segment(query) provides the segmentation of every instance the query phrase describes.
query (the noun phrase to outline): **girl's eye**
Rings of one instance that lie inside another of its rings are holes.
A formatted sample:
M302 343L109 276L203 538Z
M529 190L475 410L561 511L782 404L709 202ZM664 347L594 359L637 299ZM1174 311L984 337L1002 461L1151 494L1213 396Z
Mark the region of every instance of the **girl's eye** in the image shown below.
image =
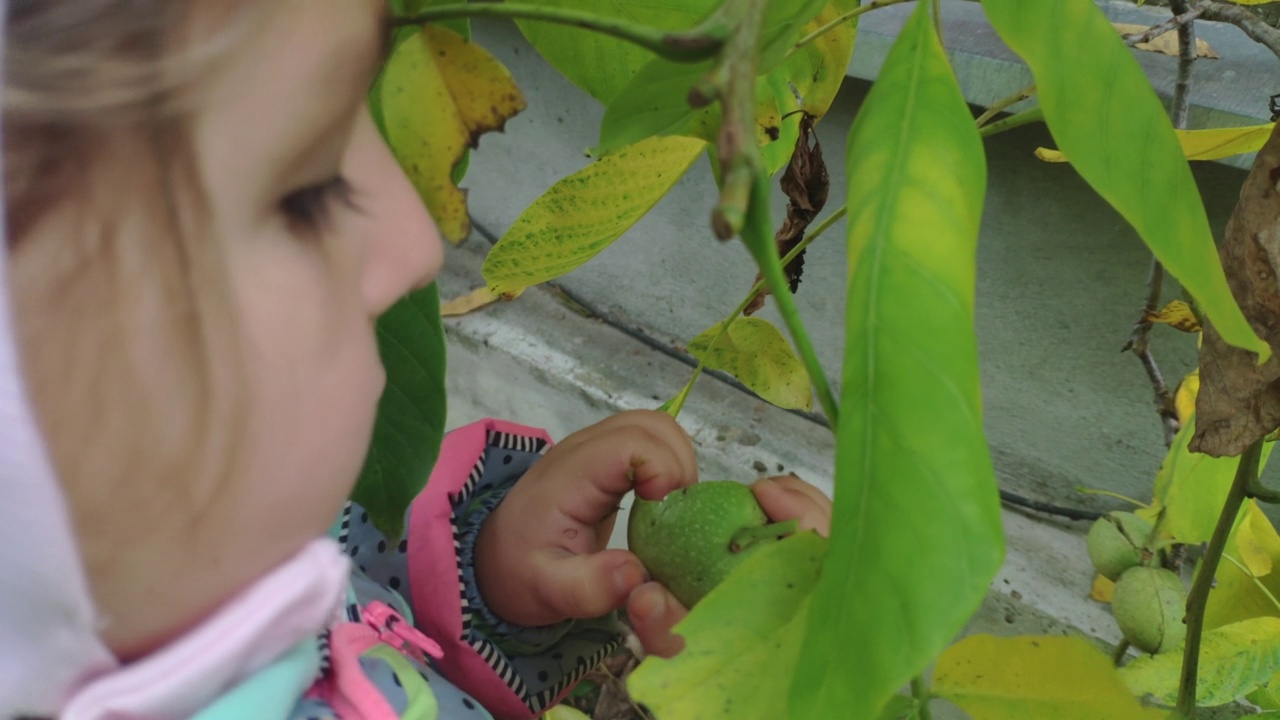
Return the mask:
M322 182L296 190L282 199L280 205L292 228L310 234L327 232L332 226L334 206L356 210L355 191L349 182L341 176L336 176Z

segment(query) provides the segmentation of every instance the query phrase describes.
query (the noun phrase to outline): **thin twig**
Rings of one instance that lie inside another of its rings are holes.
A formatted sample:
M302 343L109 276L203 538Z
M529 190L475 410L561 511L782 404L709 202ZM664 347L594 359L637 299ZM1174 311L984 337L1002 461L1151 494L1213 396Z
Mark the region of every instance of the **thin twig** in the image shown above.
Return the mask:
M998 100L990 106L980 115L975 120L976 125L980 128L987 124L993 118L1001 112L1014 105L1033 96L1036 91L1036 85L1033 83L1020 89L1014 93L1004 98Z
M1171 120L1176 129L1186 129L1192 70L1198 55L1197 51L1194 18L1177 26L1179 53L1178 71L1174 89L1171 111ZM1177 15L1186 15L1192 13L1188 0L1170 0L1170 7Z
M852 20L869 11L904 2L909 0L874 0L868 3L847 12L823 25L799 40L788 54L793 53L797 50L806 46L830 31L844 23Z
M1201 12L1200 18L1205 20L1225 22L1235 25L1253 40L1265 46L1280 57L1280 31L1268 24L1256 14L1241 6L1215 0L1197 0L1196 6Z
M1247 488L1256 481L1263 440L1259 440L1250 445L1241 456L1237 470L1208 546L1194 580L1187 600L1185 620L1187 627L1177 706L1173 717L1183 720L1193 720L1196 716L1196 700L1199 657L1205 612L1210 591L1231 530L1247 496Z
M978 128L979 136L985 138L1025 125L1044 121L1043 108L1036 106Z
M1168 20L1152 26L1143 32L1123 35L1123 39L1129 47L1148 42L1174 29L1199 17L1203 11L1203 7L1197 6L1185 12L1176 15Z
M1161 420L1164 433L1165 446L1170 447L1180 429L1174 398L1149 347L1149 334L1152 328L1152 324L1148 317L1157 310L1163 282L1163 266L1153 258L1147 281L1147 294L1143 308L1138 320L1134 324L1130 337L1122 348L1122 352L1131 352L1139 358L1151 384L1157 413Z
M573 9L507 2L484 2L437 5L410 16L396 17L391 21L394 27L413 26L457 18L494 17L541 21L588 29L639 45L665 58L680 62L693 62L716 56L727 42L729 31L716 15L705 23L687 31L669 32L641 25L628 20L606 17Z

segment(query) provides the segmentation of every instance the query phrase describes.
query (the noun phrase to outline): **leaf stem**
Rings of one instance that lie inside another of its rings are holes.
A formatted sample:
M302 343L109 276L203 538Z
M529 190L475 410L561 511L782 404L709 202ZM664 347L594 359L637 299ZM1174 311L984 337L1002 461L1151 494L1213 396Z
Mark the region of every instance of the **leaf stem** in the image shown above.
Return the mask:
M1247 496L1247 489L1257 478L1262 445L1262 439L1250 445L1241 456L1237 470L1208 546L1194 580L1187 600L1185 620L1187 627L1177 706L1173 716L1182 720L1194 720L1196 716L1196 700L1199 657L1205 612L1210 591L1231 530Z
M815 41L823 35L844 23L852 20L869 11L908 1L909 0L873 0L868 3L843 14L823 25L799 40L789 52L787 56Z
M929 704L932 694L923 676L916 676L911 681L911 691L918 704L916 716L918 720L932 720L931 710Z
M608 35L637 45L668 59L680 62L694 62L715 56L723 49L730 35L729 30L715 15L706 23L687 31L671 32L644 26L625 20L572 9L510 2L478 2L440 5L428 8L413 15L394 18L391 24L395 27L412 26L458 18L495 17L540 21L572 26Z
M789 252L779 261L784 268L837 221L847 215L848 205L839 208L817 225ZM735 309L721 322L719 330L708 347L715 347L750 303L765 288L765 282L757 282ZM672 415L673 418L677 417L693 387L705 368L705 355L699 361L692 376L681 392L662 406L662 410Z
M757 173L754 179L752 196L742 234L742 239L756 260L764 280L773 295L776 306L795 343L798 353L805 364L818 397L833 432L838 428L838 407L833 393L800 316L773 241L769 218L769 178L763 173Z
M1043 121L1043 110L1037 106L979 128L979 135L984 138L1031 123Z
M1183 24L1191 21L1200 16L1204 10L1200 7L1195 7L1158 24L1154 25L1139 33L1124 34L1123 39L1129 47L1148 42Z
M998 100L990 106L980 115L975 120L977 126L981 128L993 119L996 115L1015 104L1031 97L1036 93L1036 84L1032 83L1020 89L1014 93Z

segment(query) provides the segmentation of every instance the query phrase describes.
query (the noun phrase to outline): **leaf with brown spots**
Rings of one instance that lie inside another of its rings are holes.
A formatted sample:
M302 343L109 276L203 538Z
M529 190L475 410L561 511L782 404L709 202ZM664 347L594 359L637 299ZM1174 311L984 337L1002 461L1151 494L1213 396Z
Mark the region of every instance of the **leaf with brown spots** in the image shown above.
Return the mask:
M384 69L377 100L380 104L387 141L397 159L430 210L443 235L453 243L461 242L470 232L465 193L454 184L453 172L469 148L475 148L482 134L502 129L506 121L526 107L525 99L504 66L478 45L445 28L427 24L420 32L399 42Z
M791 159L782 176L780 183L783 191L789 199L785 221L775 235L779 256L785 256L801 242L809 225L826 204L830 183L820 143L814 130L815 116L805 113L802 117L797 142ZM805 252L801 252L784 268L792 294L797 291L802 277ZM749 316L763 307L767 291L761 291L744 310L744 314ZM763 278L757 274L756 284Z
M1265 363L1258 366L1256 354L1227 344L1212 323L1205 323L1200 359L1200 390L1196 400L1197 430L1190 444L1191 450L1215 456L1237 456L1252 443L1280 427L1280 360L1274 355ZM1229 288L1252 327L1272 348L1280 347L1280 286L1277 282L1277 270L1280 266L1280 190L1276 187L1280 171L1280 136L1274 132L1255 160L1227 229L1220 253Z
M1150 323L1166 324L1182 332L1191 333L1199 332L1201 328L1199 321L1187 303L1175 300L1170 302L1163 308L1157 311L1149 312L1144 312L1144 320Z

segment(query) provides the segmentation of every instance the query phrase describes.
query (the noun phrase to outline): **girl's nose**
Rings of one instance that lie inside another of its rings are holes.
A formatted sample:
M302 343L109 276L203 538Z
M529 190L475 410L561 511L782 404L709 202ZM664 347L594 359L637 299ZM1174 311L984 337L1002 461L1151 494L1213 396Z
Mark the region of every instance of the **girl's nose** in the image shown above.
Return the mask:
M405 294L428 284L435 279L443 263L443 245L437 228L421 199L378 134L370 116L361 118L353 148L362 147L366 156L360 164L370 176L361 203L370 222L367 227L368 259L363 280L363 293L371 315L380 315Z

